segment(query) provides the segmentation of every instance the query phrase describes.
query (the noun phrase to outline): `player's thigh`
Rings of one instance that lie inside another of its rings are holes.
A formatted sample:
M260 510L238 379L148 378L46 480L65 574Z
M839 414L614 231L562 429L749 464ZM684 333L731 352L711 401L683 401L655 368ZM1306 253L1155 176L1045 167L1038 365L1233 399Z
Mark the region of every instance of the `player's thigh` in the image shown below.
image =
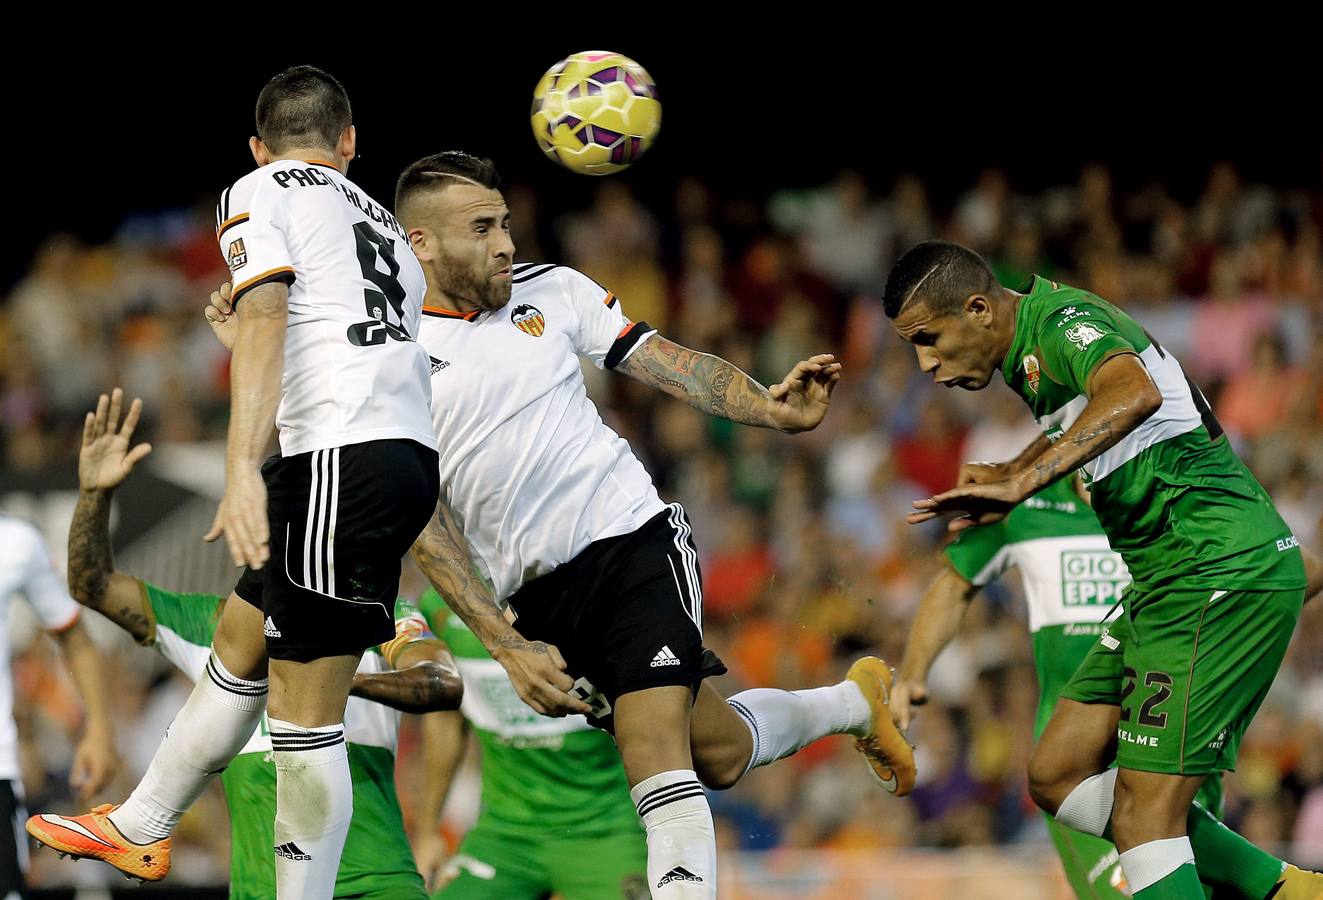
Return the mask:
M484 833L480 826L469 833L454 856L449 859L443 872L441 886L431 895L436 900L491 900L495 898L514 900L542 900L551 896L552 888L549 877L535 860L534 848L525 840Z
M602 835L576 840L552 840L543 845L540 854L545 860L556 895L564 900L646 900L650 896L647 879L647 846L644 832L637 827L617 834Z
M751 758L753 747L752 733L744 720L709 682L705 681L700 685L692 710L690 728L690 742L695 770L705 785L710 788L725 789L736 783L744 774Z
M1144 598L1132 609L1132 639L1125 648L1125 692L1118 728L1117 766L1139 771L1175 775L1202 775L1233 767L1240 737L1253 719L1283 659L1299 614L1302 592L1241 592L1173 590Z
M278 659L270 660L270 692L268 700L268 712L271 717L309 728L331 725L343 722L346 703L360 657L356 655L322 657L306 662Z
M1119 855L1113 844L1105 840L1067 828L1051 817L1046 817L1048 830L1062 864L1066 878L1076 896L1093 900L1122 900L1131 896L1125 886L1125 879L1119 863Z
M632 691L616 698L614 709L615 737L630 787L662 772L693 769L693 762L690 750L690 715L693 698L692 687L676 685Z
M1039 806L1053 815L1069 793L1085 779L1104 771L1111 765L1115 752L1116 725L1120 712L1119 707L1102 703L1084 703L1064 698L1059 700L1049 721L1030 758L1028 775L1030 792Z
M248 680L259 680L267 675L267 653L266 640L263 634L263 615L260 604L260 588L256 591L257 605L245 598L251 595L242 593L246 584L261 583L261 572L246 572L225 604L213 635L213 649L227 670L236 677Z

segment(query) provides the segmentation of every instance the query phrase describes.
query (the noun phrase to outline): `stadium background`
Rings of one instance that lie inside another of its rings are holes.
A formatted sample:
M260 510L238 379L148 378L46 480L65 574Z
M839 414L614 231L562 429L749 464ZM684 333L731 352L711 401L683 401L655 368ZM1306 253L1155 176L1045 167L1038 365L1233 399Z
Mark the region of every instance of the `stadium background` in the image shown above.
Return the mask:
M513 40L496 51L440 45L429 52L283 53L262 64L95 54L49 70L7 98L13 123L5 253L0 267L0 508L37 521L60 559L73 500L77 427L99 390L118 383L147 402L146 436L157 450L120 496L114 528L119 566L172 587L226 591L233 577L222 550L200 544L221 488L227 369L199 311L224 272L211 229L216 193L248 168L252 101L265 78L284 64L311 60L340 76L354 100L361 154L350 175L386 203L397 172L418 155L455 147L494 157L506 178L520 260L573 264L614 289L630 314L691 345L723 354L767 382L805 353L834 349L848 368L826 425L796 438L725 426L621 380L588 374L610 423L633 443L667 495L688 505L703 559L709 640L733 667L722 691L766 683L794 689L836 678L865 650L897 660L910 614L933 569L940 534L903 525L909 501L949 485L960 459L1007 457L1029 441L1031 423L1009 391L941 392L924 383L876 304L890 260L912 242L935 235L964 241L986 253L1008 285L1034 270L1094 290L1132 310L1205 387L1222 421L1305 544L1319 551L1323 439L1323 144L1295 57L1187 45L1179 56L1153 42L1128 45L1124 67L1095 51L1023 42L1013 49L888 47L885 61L862 52L794 53L762 43ZM1036 692L1020 597L1004 587L974 605L959 642L941 659L915 733L923 781L909 802L873 790L846 740L829 740L713 799L723 847L742 896L1058 897L1062 889L1023 781ZM1323 611L1308 607L1289 658L1229 780L1229 822L1299 863L1323 864ZM568 52L599 44L633 55L656 77L664 105L662 137L632 172L598 181L572 176L540 158L525 124L530 91L543 69ZM67 808L68 733L80 712L50 647L14 622L16 693L30 806ZM111 655L125 771L114 798L140 773L188 687L156 660L100 629ZM173 886L223 884L227 863L219 794L185 823ZM35 883L110 885L108 869L35 856ZM454 791L447 828L461 834L477 798L472 773ZM418 777L415 734L406 728L401 779L405 803Z

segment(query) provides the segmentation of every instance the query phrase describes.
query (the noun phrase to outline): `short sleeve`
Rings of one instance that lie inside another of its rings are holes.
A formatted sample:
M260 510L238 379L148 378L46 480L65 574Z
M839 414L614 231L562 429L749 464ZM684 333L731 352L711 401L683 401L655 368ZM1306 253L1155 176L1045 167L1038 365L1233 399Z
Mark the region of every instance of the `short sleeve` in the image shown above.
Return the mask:
M1010 566L1010 556L1005 525L999 522L989 525L967 528L959 532L957 538L945 549L945 555L955 571L975 586L980 588L999 578Z
M574 269L561 268L556 271L561 278L570 302L576 313L578 325L574 335L574 345L576 352L591 359L598 368L613 369L625 360L646 340L657 331L643 322L632 322L625 315L619 299L591 279Z
M241 182L223 193L217 212L217 237L221 252L229 269L233 286L233 302L237 303L245 293L261 285L274 282L294 283L295 271L287 237L288 214L287 203L276 187L261 186L255 190Z
M222 598L213 594L171 592L144 581L139 581L152 618L146 645L155 645L158 629L165 628L179 636L184 642L196 646L207 647L211 646L224 603ZM176 665L180 665L179 661L171 659Z
M1043 366L1051 378L1083 395L1092 374L1105 360L1124 353L1139 354L1139 349L1123 336L1116 320L1108 309L1100 305L1077 303L1057 310L1046 316L1040 329L1037 342Z
M55 632L65 631L79 620L80 608L69 594L65 581L56 568L42 537L35 527L29 528L23 530L30 545L24 555L25 561L21 591L43 629Z

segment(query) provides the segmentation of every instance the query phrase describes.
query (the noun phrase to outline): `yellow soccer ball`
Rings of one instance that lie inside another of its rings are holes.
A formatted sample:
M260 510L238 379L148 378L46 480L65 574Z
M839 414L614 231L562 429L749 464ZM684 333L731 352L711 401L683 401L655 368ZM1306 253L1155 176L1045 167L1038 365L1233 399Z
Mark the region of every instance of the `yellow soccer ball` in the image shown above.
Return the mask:
M623 170L638 160L652 145L660 129L661 107L653 80L641 66L621 54L604 51L586 51L572 55L551 67L535 88L530 120L537 143L549 158L576 173L603 176Z

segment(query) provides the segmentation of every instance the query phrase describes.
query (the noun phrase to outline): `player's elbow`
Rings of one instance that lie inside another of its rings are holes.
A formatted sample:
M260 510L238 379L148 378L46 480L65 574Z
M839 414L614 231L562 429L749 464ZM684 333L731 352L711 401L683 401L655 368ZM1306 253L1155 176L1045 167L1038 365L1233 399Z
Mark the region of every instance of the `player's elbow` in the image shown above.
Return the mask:
M429 661L418 664L426 674L428 689L425 693L428 701L417 712L421 713L457 710L463 701L464 686L458 671L439 662Z
M1161 392L1151 378L1145 378L1141 385L1133 407L1133 413L1136 419L1135 425L1141 424L1157 412L1163 403Z

